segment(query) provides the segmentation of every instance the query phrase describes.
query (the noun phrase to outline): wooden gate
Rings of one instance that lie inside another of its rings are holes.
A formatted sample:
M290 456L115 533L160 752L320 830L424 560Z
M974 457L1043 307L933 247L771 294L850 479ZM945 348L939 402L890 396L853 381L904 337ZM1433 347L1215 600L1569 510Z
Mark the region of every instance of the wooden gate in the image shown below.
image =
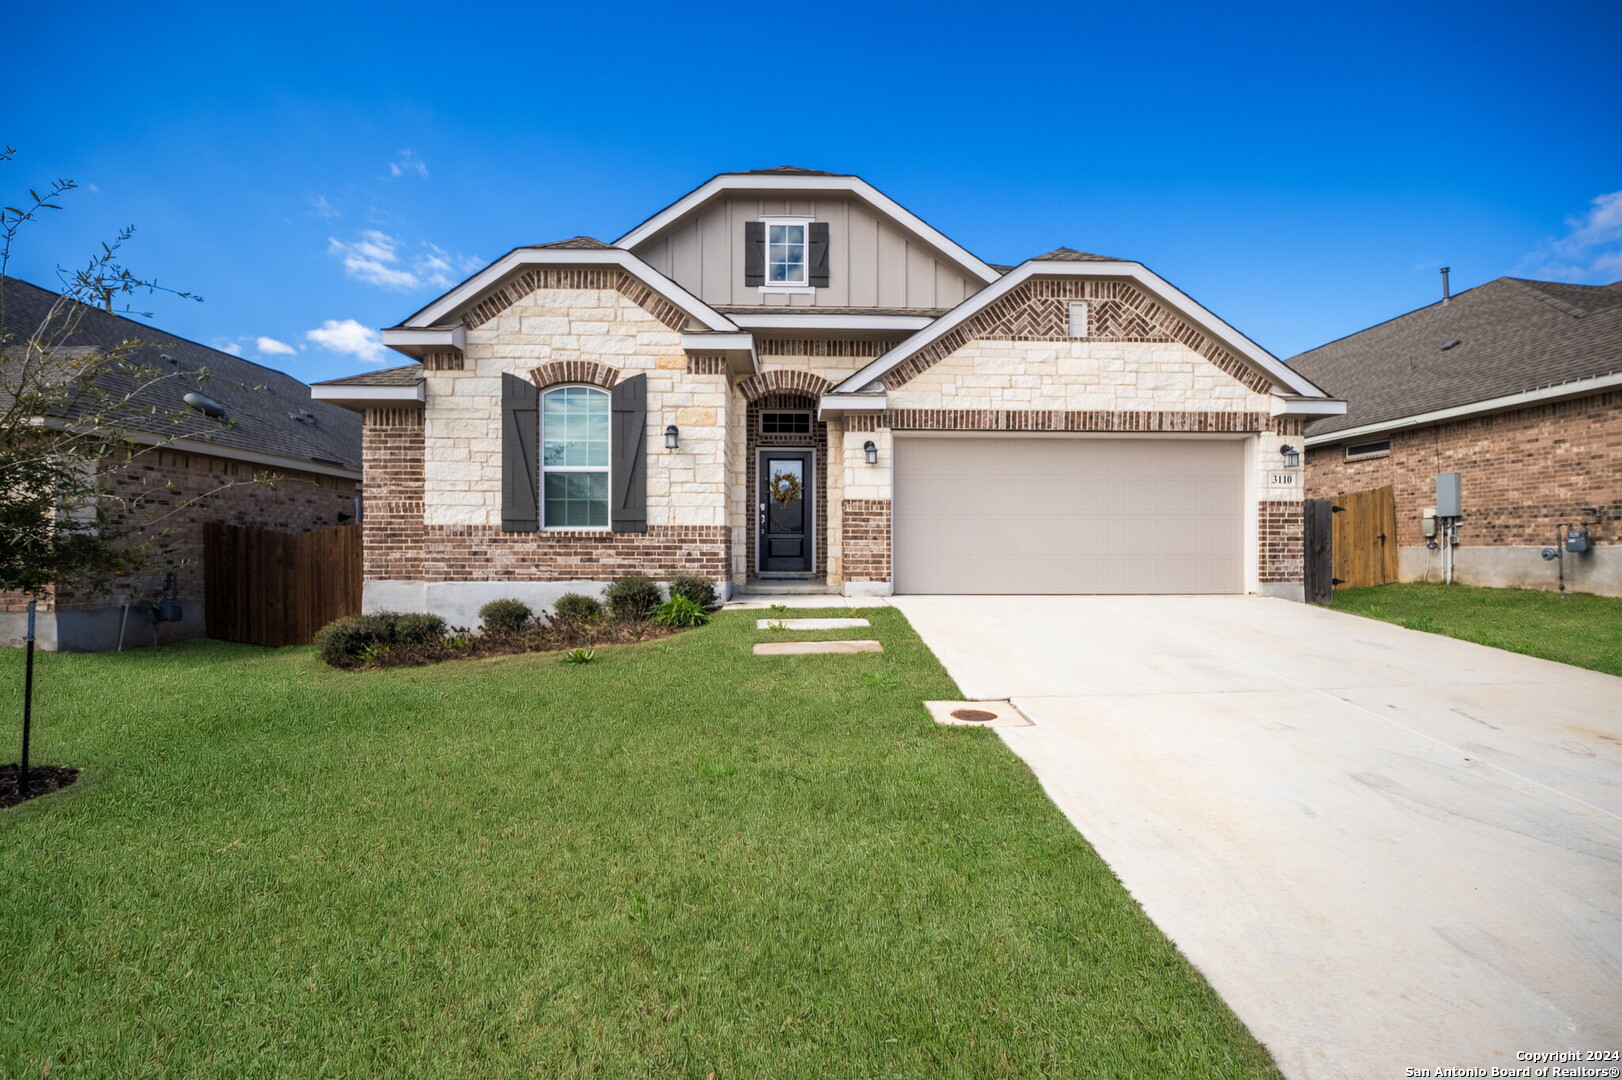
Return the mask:
M362 559L361 526L352 525L301 533L286 533L207 522L204 534L205 621L207 637L272 646L309 644L318 629L336 619L361 612Z
M1377 585L1396 580L1398 575L1398 546L1394 488L1386 487L1336 496L1330 500L1334 504L1332 550L1334 583L1336 587L1355 588Z
M1333 567L1332 550L1333 524L1333 507L1330 499L1306 499L1303 504L1304 518L1304 593L1307 603L1332 604Z

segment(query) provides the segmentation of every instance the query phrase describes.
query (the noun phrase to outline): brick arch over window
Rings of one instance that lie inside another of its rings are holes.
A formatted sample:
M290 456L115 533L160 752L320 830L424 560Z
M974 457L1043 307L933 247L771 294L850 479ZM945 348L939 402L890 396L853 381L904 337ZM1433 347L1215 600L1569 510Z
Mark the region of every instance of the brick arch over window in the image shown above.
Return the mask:
M747 377L738 384L738 389L747 402L753 403L770 394L799 394L807 396L815 399L829 392L834 384L828 380L809 372L801 370L772 370Z
M576 360L572 361L555 361L544 364L530 372L530 377L537 387L542 389L561 384L586 384L610 390L621 377L618 369L592 361Z

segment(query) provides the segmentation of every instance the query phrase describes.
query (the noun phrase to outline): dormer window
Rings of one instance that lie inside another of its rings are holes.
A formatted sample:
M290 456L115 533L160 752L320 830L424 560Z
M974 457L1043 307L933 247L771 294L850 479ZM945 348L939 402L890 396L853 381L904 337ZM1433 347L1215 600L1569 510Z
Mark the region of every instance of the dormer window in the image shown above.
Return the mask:
M767 286L781 284L802 286L807 284L807 243L806 239L807 223L773 222L766 222L767 245Z

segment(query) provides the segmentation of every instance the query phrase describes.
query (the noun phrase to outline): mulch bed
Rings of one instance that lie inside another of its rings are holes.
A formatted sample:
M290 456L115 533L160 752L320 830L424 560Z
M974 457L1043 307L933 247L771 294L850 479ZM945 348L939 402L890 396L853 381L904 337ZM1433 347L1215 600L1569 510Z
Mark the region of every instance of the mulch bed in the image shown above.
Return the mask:
M30 765L28 779L28 791L26 797L18 793L19 769L17 762L0 766L0 809L8 808L23 802L25 798L33 798L58 790L74 783L80 770L70 767Z
M357 662L343 666L354 668L382 668L425 665L460 659L488 658L529 653L562 651L606 645L635 643L668 636L678 631L652 620L602 620L590 621L562 620L536 626L514 633L474 632L461 628L454 629L446 639L416 644L396 644L369 662Z

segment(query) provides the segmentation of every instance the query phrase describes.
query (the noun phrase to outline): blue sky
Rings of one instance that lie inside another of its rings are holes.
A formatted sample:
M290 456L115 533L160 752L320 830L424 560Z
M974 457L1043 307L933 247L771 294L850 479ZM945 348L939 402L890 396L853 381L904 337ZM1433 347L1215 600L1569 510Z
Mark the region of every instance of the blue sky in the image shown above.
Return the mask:
M1622 279L1621 3L1552 1L1539 4L1064 4L528 5L76 5L13 13L1 137L20 152L0 173L7 203L59 175L81 183L63 211L23 236L12 272L45 285L125 224L138 226L125 260L136 271L206 298L197 305L159 295L141 300L159 327L317 380L402 360L374 338L474 268L515 246L587 233L610 240L718 171L788 164L859 174L988 261L1012 263L1060 244L1142 261L1284 358L1436 299L1439 266L1452 265L1455 291L1507 274L1597 283Z

